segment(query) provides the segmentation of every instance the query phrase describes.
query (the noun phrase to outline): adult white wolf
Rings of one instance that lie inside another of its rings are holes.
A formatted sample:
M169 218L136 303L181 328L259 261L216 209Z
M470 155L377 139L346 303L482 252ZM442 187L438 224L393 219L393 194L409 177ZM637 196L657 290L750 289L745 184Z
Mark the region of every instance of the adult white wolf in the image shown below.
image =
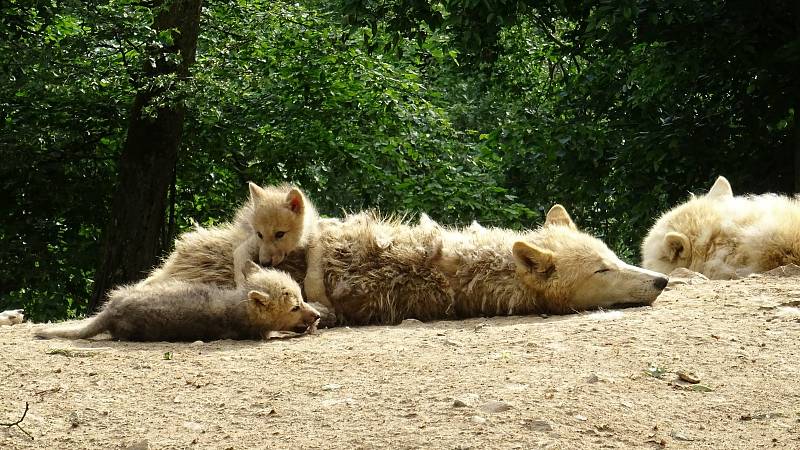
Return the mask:
M730 279L768 270L791 263L800 264L800 202L795 198L771 194L742 196L734 196L730 183L721 175L706 195L692 197L686 202L663 214L649 232L642 245L643 267L667 273L678 267L685 267L714 279Z

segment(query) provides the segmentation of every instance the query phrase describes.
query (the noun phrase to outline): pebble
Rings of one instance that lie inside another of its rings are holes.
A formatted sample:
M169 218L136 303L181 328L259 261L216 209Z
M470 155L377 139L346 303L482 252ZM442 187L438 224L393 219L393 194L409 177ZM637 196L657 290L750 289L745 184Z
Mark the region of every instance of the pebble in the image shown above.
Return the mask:
M548 421L539 419L532 420L526 420L522 423L525 427L533 431L543 432L552 431L552 425Z
M687 436L683 433L679 431L672 431L671 436L675 439L681 441L694 441L694 439Z
M453 402L453 407L459 408L468 406L465 402L459 399L455 399Z
M130 445L126 447L122 447L126 450L149 450L150 446L149 445L149 441L147 440L144 440L137 442Z
M77 412L74 411L70 413L69 417L69 421L72 428L76 428L77 427L81 424L81 420L77 413Z
M183 423L183 427L188 430L194 432L202 432L203 430L203 425L199 423L191 421L187 421Z
M789 264L771 270L764 273L764 275L768 276L779 277L791 277L800 276L800 266L793 264Z
M483 424L487 422L487 419L483 417L475 415L477 416L471 416L471 421L478 424Z
M698 376L691 372L683 370L679 370L676 374L680 380L693 384L698 384L701 380Z
M322 390L325 391L332 391L339 390L342 386L338 384L327 384L322 386Z
M513 408L510 405L504 402L492 400L482 404L479 408L484 411L490 413L497 413L507 411Z

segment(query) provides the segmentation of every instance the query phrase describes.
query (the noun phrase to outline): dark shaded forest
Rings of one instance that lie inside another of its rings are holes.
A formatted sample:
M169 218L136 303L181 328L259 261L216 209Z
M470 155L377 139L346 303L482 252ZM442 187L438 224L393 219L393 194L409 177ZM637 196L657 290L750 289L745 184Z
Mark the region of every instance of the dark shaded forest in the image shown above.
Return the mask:
M10 0L0 3L0 262L0 310L23 306L34 320L75 317L100 302L108 286L137 279L169 251L175 236L197 223L209 225L226 221L247 195L247 180L263 184L290 182L300 185L326 216L368 207L413 216L423 211L444 224L480 223L515 228L535 227L552 203L563 203L580 225L603 239L628 262L637 262L640 241L661 210L709 187L717 174L729 177L736 192L796 192L800 186L800 139L797 114L800 97L800 3L781 0L771 2L663 0L581 1L442 0L247 1L185 0Z

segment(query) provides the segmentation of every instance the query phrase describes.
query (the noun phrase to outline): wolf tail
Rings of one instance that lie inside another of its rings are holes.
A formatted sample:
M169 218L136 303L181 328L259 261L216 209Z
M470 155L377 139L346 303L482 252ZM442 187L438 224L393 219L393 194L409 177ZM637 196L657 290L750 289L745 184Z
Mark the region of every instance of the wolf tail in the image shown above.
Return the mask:
M50 327L40 328L34 331L35 337L46 339L55 338L80 339L87 339L103 332L107 330L107 324L103 313L102 313L81 324L69 325L58 325Z

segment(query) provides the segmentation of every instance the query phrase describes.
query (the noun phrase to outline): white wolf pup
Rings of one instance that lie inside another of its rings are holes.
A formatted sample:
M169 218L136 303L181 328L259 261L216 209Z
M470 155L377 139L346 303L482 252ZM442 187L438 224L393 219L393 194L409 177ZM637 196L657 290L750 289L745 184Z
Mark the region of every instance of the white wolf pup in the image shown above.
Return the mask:
M247 261L254 261L263 265L275 267L279 265L298 280L302 280L305 273L305 249L317 229L319 217L313 205L299 189L287 184L262 188L249 182L250 198L237 212L233 222L209 228L198 227L193 231L185 233L177 239L174 250L159 268L155 269L142 283L151 284L172 279L209 283L232 287L241 278L242 268Z
M227 339L266 339L270 331L305 331L319 320L319 313L302 299L299 285L286 273L272 269L264 269L252 262L246 262L241 287L234 289L221 288L215 285L174 280L152 285L123 286L112 291L102 311L85 323L69 326L59 325L36 330L35 335L42 338L60 337L74 339L85 339L107 331L116 339L135 341L185 341Z
M703 274L712 279L730 279L768 270L791 263L800 264L800 200L772 194L741 196L734 196L730 183L721 175L706 195L692 196L688 201L664 213L651 229L642 244L643 267L668 273L676 268L683 267Z

